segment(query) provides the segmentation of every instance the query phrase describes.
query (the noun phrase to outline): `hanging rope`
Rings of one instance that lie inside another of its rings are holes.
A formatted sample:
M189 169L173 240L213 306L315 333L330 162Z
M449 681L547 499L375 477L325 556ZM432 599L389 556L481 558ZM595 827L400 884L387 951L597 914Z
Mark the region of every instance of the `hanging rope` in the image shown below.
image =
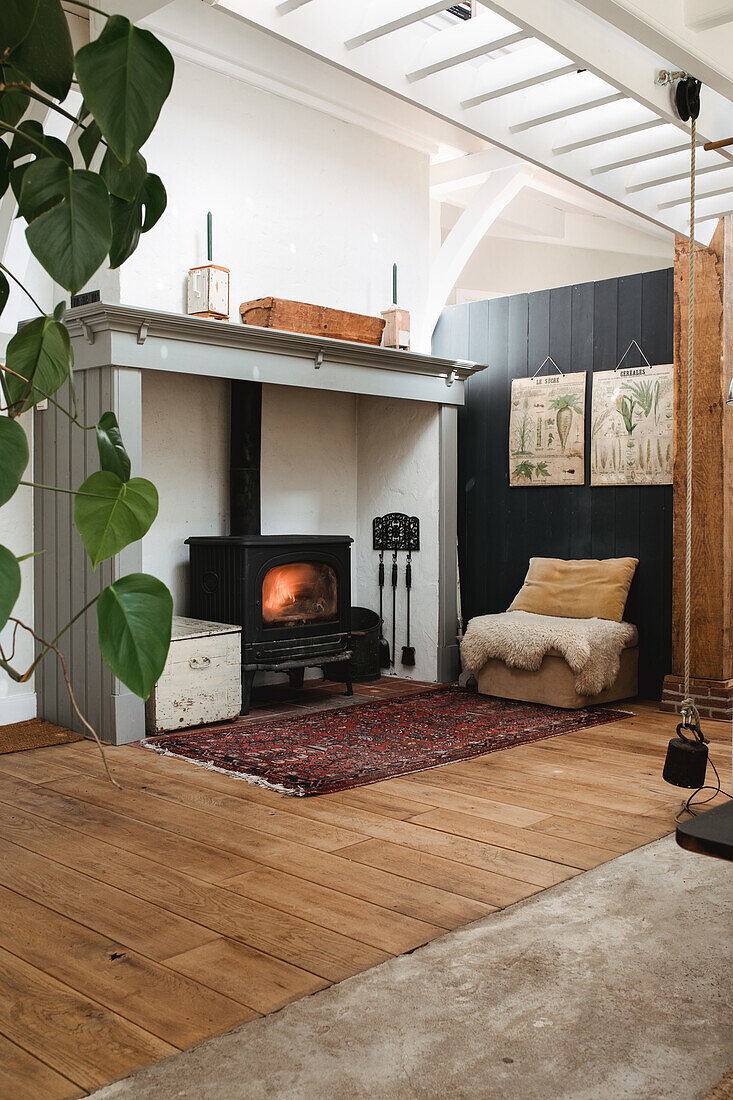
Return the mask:
M691 144L690 149L690 211L688 337L687 372L687 438L686 461L686 531L685 554L685 612L684 635L684 697L681 704L681 712L686 724L699 726L699 714L690 693L690 641L691 625L692 489L693 406L694 338L695 231L696 167L696 118L691 116L690 123Z

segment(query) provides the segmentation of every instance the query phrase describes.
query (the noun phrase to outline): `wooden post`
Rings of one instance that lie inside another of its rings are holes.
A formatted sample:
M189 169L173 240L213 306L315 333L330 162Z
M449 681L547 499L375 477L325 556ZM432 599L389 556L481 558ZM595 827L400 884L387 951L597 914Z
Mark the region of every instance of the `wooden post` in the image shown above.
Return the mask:
M720 221L709 247L696 246L693 477L691 656L691 693L702 717L727 718L733 717L733 410L725 404L733 367L733 218L729 216ZM675 315L674 319L675 421L673 570L673 672L665 678L662 709L678 711L683 692L684 653L687 375L689 241L677 238L675 253Z

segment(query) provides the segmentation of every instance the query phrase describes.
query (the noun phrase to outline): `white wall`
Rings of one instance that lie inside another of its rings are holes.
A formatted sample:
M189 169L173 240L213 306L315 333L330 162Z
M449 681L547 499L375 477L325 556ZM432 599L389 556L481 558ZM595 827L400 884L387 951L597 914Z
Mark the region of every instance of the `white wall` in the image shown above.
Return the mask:
M396 511L418 516L421 524L421 550L413 555L411 643L416 649L416 665L410 669L399 662L405 641L405 619L404 554L398 555L399 568L396 623L397 627L396 659L392 675L434 681L437 675L439 448L439 415L437 406L426 403L375 397L359 397L357 418L358 452L358 526L354 556L358 574L357 604L378 610L377 572L379 555L372 550L372 517ZM391 645L392 615L392 590L388 586L385 590L384 631ZM386 585L390 585L391 555L385 555Z
M400 296L408 309L424 300L428 270L428 157L360 128L179 59L173 89L155 131L144 150L150 169L161 175L168 192L168 208L162 221L142 242L121 273L121 298L123 303L184 312L184 284L189 267L206 261L206 211L213 211L214 261L231 269L230 317L239 322L239 303L271 294L375 315L390 304L392 261L400 265Z
M674 264L674 243L671 237L667 256L658 249L654 255L640 253L607 251L487 236L479 246L458 279L450 304L490 297L530 292L589 281L596 281L660 269Z
M229 383L223 380L160 372L142 372L143 420L143 470L135 472L153 481L159 492L159 513L150 531L143 540L143 569L160 578L172 590L175 614L188 614L188 550L183 541L190 535L219 535L228 533L229 493Z
M19 556L33 551L33 526L32 489L21 486L0 511L0 543ZM0 725L32 718L36 715L36 698L33 678L22 684L13 680L4 672L0 670ZM13 610L13 615L33 627L33 559L21 563L22 584L20 596ZM31 636L25 631L18 629L15 657L11 663L18 671L24 671L34 659L34 648ZM31 462L26 471L25 480L32 480L33 427L33 412L23 416L20 422L26 433L31 453ZM0 635L4 651L9 655L12 648L12 628L9 623Z

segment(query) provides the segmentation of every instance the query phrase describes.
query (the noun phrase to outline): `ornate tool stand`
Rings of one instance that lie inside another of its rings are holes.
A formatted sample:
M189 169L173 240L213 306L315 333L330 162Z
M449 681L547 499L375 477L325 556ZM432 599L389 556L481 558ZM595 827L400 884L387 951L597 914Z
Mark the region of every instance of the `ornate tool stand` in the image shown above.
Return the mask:
M396 657L396 596L398 577L398 552L404 552L408 555L405 575L407 595L407 645L402 648L402 664L412 667L415 663L414 647L410 645L410 593L412 581L412 568L411 559L412 553L420 550L420 525L418 517L412 516L402 513L391 513L373 519L373 549L380 553L380 621L381 619L381 596L383 580L383 556L385 551L392 551L391 581L392 585L392 633L391 664L394 668Z

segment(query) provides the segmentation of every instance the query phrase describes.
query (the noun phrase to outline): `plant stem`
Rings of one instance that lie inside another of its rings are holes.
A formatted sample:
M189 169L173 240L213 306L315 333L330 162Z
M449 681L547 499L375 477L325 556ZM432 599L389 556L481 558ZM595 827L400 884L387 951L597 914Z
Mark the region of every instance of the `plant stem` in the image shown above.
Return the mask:
M0 261L0 269L6 273L28 297L39 311L40 313L45 315L45 312L30 292L10 270ZM1 121L0 126L4 125Z
M95 499L107 500L108 498L101 494L82 492L79 490L71 490L55 486L48 485L25 480L21 480L19 484L24 486L76 496L80 495Z
M99 595L97 595L84 606L57 634L52 640L52 643L44 644L46 647L34 661L22 676L20 682L25 682L30 676L49 650L71 627L76 621L80 618L97 602Z
M42 398L49 401L65 415L77 426L84 431L88 431L95 430L96 425L86 425L80 422L78 417L74 416L65 408L51 396L43 391L41 391L39 387L34 385L34 389L40 394ZM3 364L0 364L0 372L7 373L27 383L27 378ZM14 402L13 405L20 403Z
M22 137L38 147L40 149L47 155L48 151L42 143L30 135L20 130L16 127L0 121L0 128L4 132L11 132Z
M76 702L69 678L66 663L63 655L54 642L45 642L32 628L11 616L10 620L21 626L32 635L37 642L45 647L43 651L53 650L56 654L61 666L64 679L72 706L77 716L84 726L91 734L99 749L107 776L110 782L119 789L123 789L112 776L106 758L103 746L96 732L81 712ZM63 629L68 629L69 624Z

